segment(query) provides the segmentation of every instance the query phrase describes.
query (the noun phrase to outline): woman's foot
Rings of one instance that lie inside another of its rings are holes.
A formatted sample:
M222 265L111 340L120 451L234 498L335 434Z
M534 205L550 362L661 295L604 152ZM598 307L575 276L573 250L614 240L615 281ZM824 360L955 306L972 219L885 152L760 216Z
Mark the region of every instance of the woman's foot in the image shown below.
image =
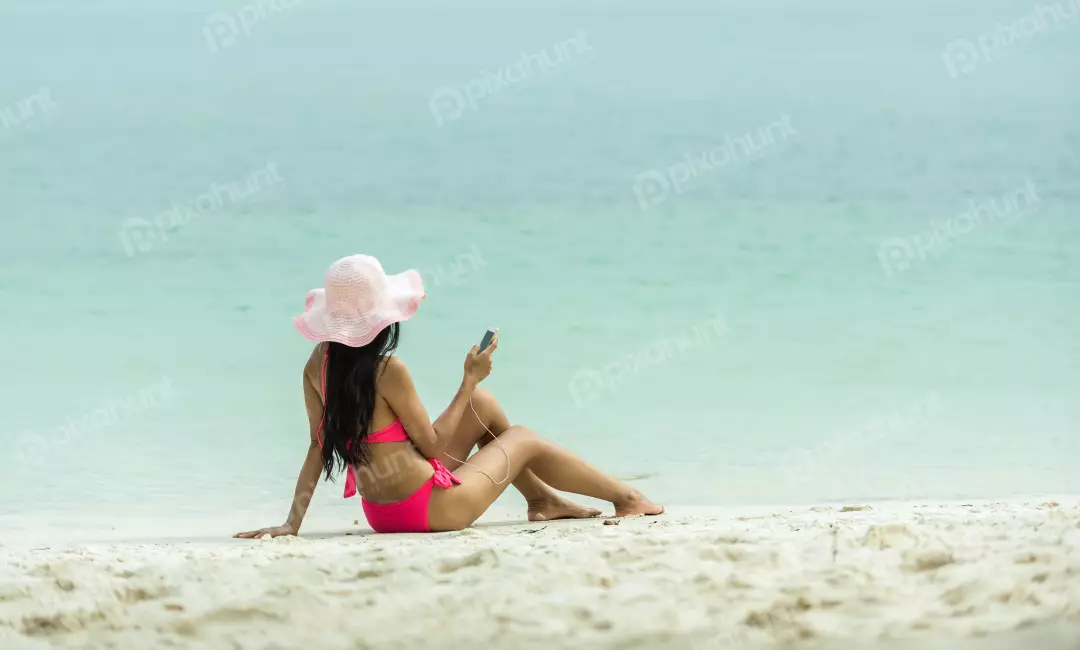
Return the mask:
M545 500L528 502L528 521L547 521L561 519L592 518L600 515L602 511L591 508L587 508L557 496L553 496Z
M650 501L642 494L636 490L632 490L626 499L615 503L615 516L620 517L650 515L658 515L664 512L663 507Z

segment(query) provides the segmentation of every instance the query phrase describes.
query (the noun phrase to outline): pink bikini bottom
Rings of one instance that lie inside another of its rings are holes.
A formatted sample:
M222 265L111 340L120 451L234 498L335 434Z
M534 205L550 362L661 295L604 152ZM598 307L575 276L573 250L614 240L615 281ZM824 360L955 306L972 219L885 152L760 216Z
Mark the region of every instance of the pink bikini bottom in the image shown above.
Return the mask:
M436 459L428 459L435 471L432 477L410 496L398 502L383 504L372 503L362 499L362 506L369 525L377 533L431 532L428 519L430 495L434 487L449 488L462 482Z

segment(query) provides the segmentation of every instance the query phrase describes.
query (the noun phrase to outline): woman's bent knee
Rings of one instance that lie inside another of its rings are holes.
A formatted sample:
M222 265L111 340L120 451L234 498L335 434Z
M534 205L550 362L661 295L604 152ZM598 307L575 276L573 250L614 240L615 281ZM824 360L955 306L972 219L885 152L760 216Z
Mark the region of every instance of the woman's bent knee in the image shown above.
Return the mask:
M539 436L529 428L522 425L512 425L505 430L499 437L502 438L505 436L511 438L518 438L523 439L538 438Z
M504 431L498 438L506 444L513 444L520 449L532 452L541 449L544 445L548 444L546 440L527 427L520 425L513 425Z
M497 402L493 394L489 391L481 387L476 387L471 398L474 406L478 411L485 410L492 406L497 406Z
M485 427L492 429L493 433L499 434L509 426L509 422L501 406L495 397L490 391L478 387L475 391L472 398L472 405Z

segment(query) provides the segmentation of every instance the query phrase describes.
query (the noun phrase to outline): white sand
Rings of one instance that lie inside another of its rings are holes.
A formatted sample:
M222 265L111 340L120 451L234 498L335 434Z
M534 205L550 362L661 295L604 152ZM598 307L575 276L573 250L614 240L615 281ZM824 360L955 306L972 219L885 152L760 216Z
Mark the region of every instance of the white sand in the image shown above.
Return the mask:
M874 504L871 508L842 513L840 506L790 509L746 509L742 516L675 509L671 515L604 525L600 520L538 524L487 524L462 532L430 536L342 535L245 541L87 543L46 547L0 536L0 648L80 647L138 649L173 648L625 648L896 647L1080 649L1080 506L1075 498L1058 503Z

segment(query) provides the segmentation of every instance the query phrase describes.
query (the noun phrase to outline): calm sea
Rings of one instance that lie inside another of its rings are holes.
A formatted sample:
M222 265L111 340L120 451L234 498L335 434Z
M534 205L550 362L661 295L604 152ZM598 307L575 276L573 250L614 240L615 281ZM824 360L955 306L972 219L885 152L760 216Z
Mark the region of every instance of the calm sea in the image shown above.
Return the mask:
M417 268L430 297L404 331L401 351L434 418L458 386L464 354L492 324L502 328L491 388L512 416L621 476L650 474L636 484L668 504L704 505L1080 492L1080 75L1080 3L1000 0L644 2L447 2L10 0L0 5L0 350L0 511L115 512L228 510L266 503L284 514L307 442L299 372L311 348L289 323L333 259L356 252L376 255L391 272ZM340 499L335 485L318 497Z

